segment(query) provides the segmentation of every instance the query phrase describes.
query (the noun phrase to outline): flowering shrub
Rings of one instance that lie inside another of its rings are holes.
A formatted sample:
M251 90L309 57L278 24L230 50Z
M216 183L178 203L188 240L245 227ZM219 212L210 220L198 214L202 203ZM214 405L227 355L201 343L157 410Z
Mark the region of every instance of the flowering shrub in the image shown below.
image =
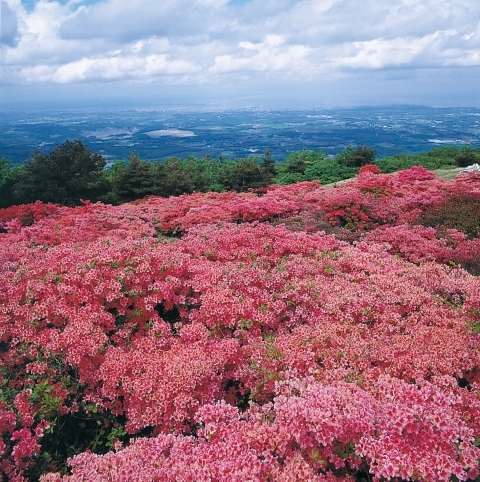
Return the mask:
M85 202L77 209L36 204L32 209L39 213L31 225L20 222L25 208L2 213L6 232L0 233L0 469L5 480L77 481L275 481L420 480L427 481L474 480L479 476L480 402L480 280L465 270L477 251L479 240L460 231L410 224L421 214L442 204L453 192L476 193L478 180L467 176L448 183L436 180L422 167L391 175L363 172L358 179L333 189L323 189L316 183L269 187L261 196L254 193L195 194L176 198L155 198L115 207ZM298 229L303 220L311 220L309 232Z
M62 209L58 205L50 203L43 203L39 201L32 204L25 204L17 206L12 206L8 208L0 209L0 222L7 222L18 218L23 226L28 226L45 217L59 213Z
M366 164L361 167L360 167L358 175L360 176L366 174L366 173L379 174L382 172L380 168L375 164Z
M439 228L456 229L463 232L472 238L476 238L480 237L480 190L476 191L472 191L452 193L447 197L443 203L430 209L423 213L419 220L422 225Z

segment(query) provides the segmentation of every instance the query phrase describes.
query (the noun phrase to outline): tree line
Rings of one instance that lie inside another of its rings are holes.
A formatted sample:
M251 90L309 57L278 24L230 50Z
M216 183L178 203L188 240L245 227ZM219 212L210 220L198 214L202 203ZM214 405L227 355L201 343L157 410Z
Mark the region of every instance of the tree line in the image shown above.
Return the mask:
M149 195L176 196L184 193L201 192L245 191L262 188L272 184L288 184L301 181L318 180L323 184L329 184L355 176L363 165L375 163L386 173L408 168L414 165L422 165L430 169L470 165L480 160L480 151L465 146L461 149L453 147L442 147L423 154L390 156L375 160L376 151L366 146L349 147L333 158L321 151L306 150L291 154L281 162L274 160L268 148L262 156L229 160L221 157L216 159L207 156L200 158L192 156L182 159L171 157L164 161L146 162L133 152L126 161L118 161L109 166L102 156L93 152L78 139L56 146L50 154L46 155L36 151L28 162L20 166L12 167L7 159L0 158L0 208L37 201L49 202L72 206L79 205L81 199L116 204L132 201Z

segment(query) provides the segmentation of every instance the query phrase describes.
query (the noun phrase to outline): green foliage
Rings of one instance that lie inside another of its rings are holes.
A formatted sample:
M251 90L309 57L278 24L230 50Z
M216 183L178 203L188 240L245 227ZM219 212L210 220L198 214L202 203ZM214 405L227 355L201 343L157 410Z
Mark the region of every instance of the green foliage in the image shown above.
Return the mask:
M189 169L193 171L196 170L197 172L196 176L197 178L201 177L203 184L202 192L221 192L225 191L225 187L220 183L220 178L226 164L223 158L221 157L217 160L207 156L203 158L199 159L193 156L189 156L186 161L189 165ZM201 189L197 189L198 192Z
M467 313L472 320L472 321L467 324L467 326L471 329L473 333L478 334L480 334L480 309L476 308L477 307L472 307ZM477 446L480 446L480 441L479 439L478 443L474 444Z
M364 165L373 163L375 158L376 152L375 150L364 145L359 145L357 148L347 147L343 153L337 157L338 162L348 167L359 168Z
M98 200L106 204L118 204L119 200L115 194L115 179L119 176L120 172L127 167L125 160L115 161L115 162L103 171L103 176L105 180L105 184L110 188L103 192L99 195Z
M117 160L104 170L104 176L107 181L113 186L114 182L120 171L126 167L127 167L128 163L124 160ZM135 155L133 152L131 155Z
M416 165L422 166L430 170L432 170L456 166L455 158L460 152L458 148L454 147L439 147L428 152L414 155L398 155L389 157L385 157L375 162L380 168L383 173L390 173L410 168Z
M184 193L217 191L224 191L225 187L220 181L221 174L225 169L225 163L221 160L216 160L207 156L201 159L191 155L184 160L172 157L163 162L156 161L148 162L140 160L137 154L133 153L129 156L127 165L123 162L115 162L105 173L105 177L113 187L113 193L102 196L101 200L113 203L121 203L143 198L148 195L157 195L165 197L179 195Z
M334 159L330 159L323 151L309 151L305 150L299 153L294 153L287 157L286 161L278 165L278 172L274 179L276 183L284 185L296 182L318 180L323 184L329 184L353 177L357 174L358 170L357 168L347 166L345 159L355 150L352 148L348 148Z
M107 410L101 410L94 404L82 404L77 412L58 416L51 419L50 428L44 435L41 441L42 448L41 452L42 456L28 473L28 480L38 480L40 476L46 472L54 471L66 476L67 470L65 461L70 458L87 450L100 454L104 454L114 449L116 442L125 443L129 439L125 427L125 416L115 416Z
M5 158L0 158L0 208L9 207L12 203L16 177L15 176L19 168L12 168L9 160Z
M280 166L277 174L274 179L274 183L281 185L286 185L304 181L306 180L305 175L298 173L286 173L282 168L282 166Z
M268 172L261 166L256 158L244 158L228 164L226 164L220 176L221 184L228 190L244 191L248 189L255 189L269 185L272 179L271 173Z
M49 419L55 415L59 408L62 401L61 397L56 396L51 393L54 391L54 386L50 384L47 380L37 382L33 387L30 397L30 402L37 407L36 415L41 419Z
M121 203L135 200L155 193L155 181L153 176L154 172L151 164L141 160L136 154L132 153L128 159L129 163L126 167L123 163L116 166L117 171L113 183L113 192L116 200Z
M156 163L155 168L155 193L161 196L177 196L186 193L191 193L198 190L203 191L204 182L200 171L196 168L195 163L191 159L185 162L176 157L172 157L161 163Z
M275 180L278 184L284 185L305 180L304 173L306 166L305 160L301 153L296 153L288 156L285 161L280 164L277 173Z
M479 153L468 146L463 146L460 152L454 157L456 164L460 167L466 167L474 164L480 162L480 153Z
M320 160L312 165L307 167L305 174L306 180L319 180L322 184L322 185L334 183L339 181L354 177L357 173L358 169L346 166L335 159L323 159L325 160Z
M125 428L126 418L122 415L117 415L90 402L86 403L82 399L86 386L79 381L77 372L67 365L61 356L53 354L38 354L36 359L27 357L29 346L18 346L18 355L0 368L0 401L6 404L7 409L14 409L16 397L27 387L31 389L28 401L32 408L34 421L48 420L50 426L40 439L41 455L35 460L35 464L26 472L27 480L38 480L43 473L51 471L65 475L67 471L65 463L67 459L87 450L100 454L104 454L114 449L116 442L128 443L129 437ZM25 373L24 364L35 361L48 364L50 380L44 374L38 375ZM67 398L60 396L59 388L68 392Z
M15 195L24 203L38 200L66 205L78 205L81 198L95 201L100 195L109 189L108 183L102 173L106 163L104 158L85 147L81 141L67 141L53 150L48 156L36 151L32 158L18 174L18 183L15 187Z
M303 175L307 166L307 162L306 158L308 154L307 151L301 151L303 152L293 154L287 157L284 168L284 172L291 174L301 174Z
M274 159L271 156L271 152L270 148L267 148L262 158L262 161L261 166L265 172L270 174L273 178L277 172L277 171Z
M371 163L376 152L366 146L348 147L331 160L324 152L304 150L290 154L284 161L276 162L272 157L271 150L267 149L262 157L227 160L223 158L213 159L208 155L201 159L191 155L183 160L173 157L163 162L157 161L150 162L142 161L134 152L129 156L128 162L118 161L104 171L105 160L85 147L81 141L68 141L53 150L48 156L37 151L29 162L13 169L7 159L0 159L0 208L18 204L30 203L38 200L70 205L79 204L80 198L115 204L136 200L152 194L166 197L195 192L221 192L229 190L239 191L264 187L273 184L284 185L304 181L319 180L323 185L330 184L354 177L360 166ZM461 150L455 147L440 147L429 152L413 155L399 155L382 158L374 162L385 174L420 165L432 170L471 164L480 159L480 152L465 145Z
M286 159L286 160L278 165L277 174L274 179L276 183L284 185L307 180L314 180L319 178L316 172L316 166L327 161L327 155L321 151L314 151L302 150L304 151L290 154Z
M67 454L72 455L81 451L75 451L71 436L66 429L64 420L72 415L60 416L59 411L64 401L60 396L55 395L55 385L62 379L61 383L62 387L68 389L73 398L78 392L79 384L75 381L77 377L63 376L53 377L53 380L48 380L41 375L27 374L24 370L24 363L36 361L26 356L27 347L20 345L15 356L14 356L0 368L0 402L9 410L14 410L16 398L28 387L31 391L28 397L28 402L32 408L32 415L34 423L39 423L42 419L48 420L50 427L44 434L40 442L42 447L41 457L36 460L34 466L29 469L25 480L38 480L41 474L49 470L55 470L64 466ZM47 357L39 355L37 361L48 362L52 371L62 371L65 367L56 356ZM77 439L82 435L82 427L77 424L74 429ZM63 383L65 378L74 382L72 383ZM17 417L17 429L21 420ZM69 449L63 447L68 445Z

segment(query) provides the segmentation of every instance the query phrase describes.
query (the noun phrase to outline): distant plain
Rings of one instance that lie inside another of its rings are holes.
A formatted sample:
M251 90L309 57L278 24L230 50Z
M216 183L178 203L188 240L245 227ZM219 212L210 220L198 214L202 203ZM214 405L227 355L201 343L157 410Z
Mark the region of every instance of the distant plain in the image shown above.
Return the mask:
M36 150L47 153L66 140L81 139L91 150L104 156L109 163L126 158L134 151L144 160L160 160L175 156L183 159L188 156L236 158L262 155L268 147L276 160L284 159L288 154L305 149L323 151L330 155L336 155L348 146L367 145L377 151L378 157L424 152L440 146L468 144L473 147L480 147L480 108L433 108L418 106L383 106L350 108L299 110L268 110L257 108L239 110L215 111L199 108L192 110L156 107L123 110L119 109L98 110L78 109L71 111L39 111L31 112L13 109L0 114L0 156L9 159L14 166L27 161Z

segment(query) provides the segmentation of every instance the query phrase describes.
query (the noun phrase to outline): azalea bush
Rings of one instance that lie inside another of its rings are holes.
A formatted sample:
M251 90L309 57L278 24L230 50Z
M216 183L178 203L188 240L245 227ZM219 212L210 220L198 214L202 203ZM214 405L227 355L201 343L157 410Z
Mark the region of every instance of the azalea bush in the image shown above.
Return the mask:
M364 164L359 170L359 175L362 175L366 173L370 173L377 174L381 173L381 169L375 164Z
M192 194L168 198L153 197L115 207L86 201L78 208L38 204L0 212L4 232L0 234L0 469L5 480L54 482L105 481L348 481L435 481L474 480L479 477L480 443L480 280L467 270L480 245L478 238L451 227L442 229L420 225L417 221L457 193L473 197L480 187L479 176L468 175L451 182L440 181L422 167L388 175L365 169L357 179L333 189L323 189L316 181L268 188L265 192ZM33 212L31 223L22 221L25 212Z
M480 190L474 191L462 191L458 193L453 192L447 197L443 203L423 213L420 219L421 224L438 228L446 228L455 229L463 232L471 238L476 238L480 237Z

